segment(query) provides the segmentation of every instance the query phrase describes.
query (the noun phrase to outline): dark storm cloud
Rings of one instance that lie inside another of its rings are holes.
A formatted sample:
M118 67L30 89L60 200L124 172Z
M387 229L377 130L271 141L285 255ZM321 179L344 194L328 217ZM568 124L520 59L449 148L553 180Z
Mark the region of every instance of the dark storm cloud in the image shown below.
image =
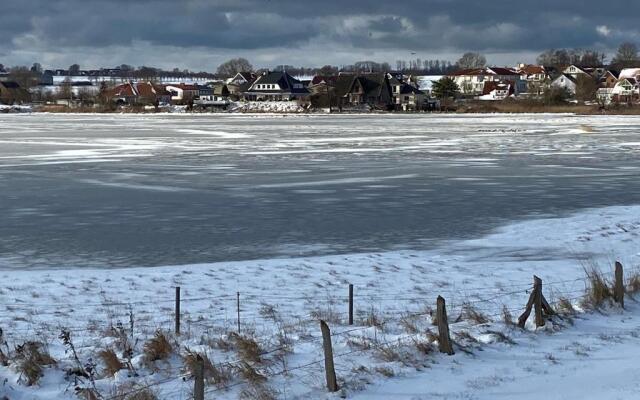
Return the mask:
M54 50L62 53L84 48L133 47L135 43L147 43L149 47L173 46L186 49L239 50L253 50L303 48L307 51L325 52L332 47L371 50L405 49L424 52L450 52L470 50L505 53L540 50L553 47L589 47L612 48L618 41L638 39L637 16L640 12L640 2L612 0L605 5L594 0L539 0L535 2L516 2L505 0L401 0L394 2L375 0L331 0L319 1L285 0L4 0L0 17L0 55L27 50Z

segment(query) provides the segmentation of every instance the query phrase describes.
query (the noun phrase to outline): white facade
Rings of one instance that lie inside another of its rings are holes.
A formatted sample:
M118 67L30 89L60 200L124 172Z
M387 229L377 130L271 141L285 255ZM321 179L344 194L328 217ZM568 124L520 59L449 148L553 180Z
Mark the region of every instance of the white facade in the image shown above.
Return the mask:
M551 84L552 87L560 88L564 88L568 90L570 93L575 95L576 91L576 84L575 80L570 77L566 75L561 75L555 79Z

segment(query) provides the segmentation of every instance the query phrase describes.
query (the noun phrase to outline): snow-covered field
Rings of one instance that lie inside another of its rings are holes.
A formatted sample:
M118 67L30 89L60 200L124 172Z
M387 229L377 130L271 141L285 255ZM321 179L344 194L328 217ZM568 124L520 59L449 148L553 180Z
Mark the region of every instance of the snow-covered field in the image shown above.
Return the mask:
M236 292L240 292L242 333L255 338L260 346L260 361L250 363L269 379L264 384L280 398L329 398L324 389L322 355L317 318L325 318L333 329L333 343L339 381L347 398L411 399L434 398L468 399L527 398L634 398L638 388L636 360L640 352L640 306L628 299L628 310L576 316L575 324L555 320L565 327L534 332L531 323L525 332L503 325L501 314L504 306L517 318L527 300L533 273L543 278L545 295L551 302L566 297L578 307L585 288L583 268L598 265L609 277L614 259L623 262L629 276L640 264L640 207L630 206L589 210L566 218L527 221L506 226L483 238L454 243L436 251L410 251L123 270L63 270L37 273L10 271L0 274L5 284L0 298L4 308L0 324L10 347L29 338L46 343L58 366L45 369L40 385L30 388L18 383L20 376L10 367L1 368L5 393L10 399L73 398L73 385L63 372L76 364L57 336L61 328L68 328L82 364L92 360L97 364L96 388L108 399L115 395L117 386L132 388L149 385L159 398L187 399L194 382L185 376L179 356L149 364L143 361L143 343L158 329L173 330L174 286L182 286L182 336L176 339L175 352L204 351L219 368L237 368L243 356L230 342L229 333L236 331ZM451 358L436 352L425 354L417 350L416 343L428 343L428 331L435 332L429 315L438 294L446 297L453 338L464 348ZM100 349L118 346L118 340L108 333L111 326L122 326L133 346L132 364L138 375L123 369L113 379L102 377L103 364L96 355ZM235 371L224 386L208 386L208 398L233 399L252 386ZM478 325L465 318L456 323L466 301L492 321ZM348 283L355 285L356 325L346 325ZM505 333L513 343L506 343L497 332Z
M586 268L599 267L609 279L615 260L621 261L629 278L640 269L640 204L637 117L514 116L184 116L0 115L0 203L4 217L0 229L0 329L0 395L12 399L75 399L77 391L94 388L103 400L132 398L146 388L162 399L189 399L194 383L182 359L189 351L206 354L223 383L209 382L206 399L315 399L343 397L357 399L496 399L639 398L640 306L630 297L625 312L612 305L596 312L581 308ZM516 319L528 299L534 274L542 278L544 294L553 304L564 298L576 306L578 316L550 321L547 328L535 330L531 320L524 331L503 323L505 309ZM457 354L451 357L438 353L433 342L432 312L438 295L445 297ZM325 392L319 319L326 320L331 328L340 393ZM33 367L33 359L25 361L25 341L38 342L57 362L44 368L37 386L27 386L17 363ZM173 350L160 360L149 360L148 342L159 330L166 335ZM100 351L114 349L123 368L110 377ZM175 286L181 287L181 336L173 336ZM355 289L355 325L347 325L348 284ZM73 348L58 336L68 331ZM240 304L240 337L237 316L238 293Z

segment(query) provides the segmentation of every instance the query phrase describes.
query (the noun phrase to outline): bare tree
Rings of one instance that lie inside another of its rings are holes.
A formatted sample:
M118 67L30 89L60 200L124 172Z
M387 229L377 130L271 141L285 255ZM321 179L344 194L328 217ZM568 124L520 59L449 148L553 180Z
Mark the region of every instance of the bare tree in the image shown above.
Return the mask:
M482 68L486 66L487 62L486 57L479 53L469 52L463 55L457 62L457 66L461 69L465 69Z
M251 63L247 59L243 58L235 58L222 63L217 69L217 74L223 77L231 77L235 75L240 72L252 72L254 69Z
M576 90L575 96L577 100L583 102L592 101L596 99L597 89L598 91L598 85L596 81L593 77L584 74L580 74L577 79L575 92Z
M72 64L69 68L68 71L70 76L75 76L79 75L80 71L80 65L76 64Z
M636 44L628 42L620 44L617 52L612 61L612 65L614 65L618 68L627 68L634 67L640 65L640 59L638 53L638 48Z

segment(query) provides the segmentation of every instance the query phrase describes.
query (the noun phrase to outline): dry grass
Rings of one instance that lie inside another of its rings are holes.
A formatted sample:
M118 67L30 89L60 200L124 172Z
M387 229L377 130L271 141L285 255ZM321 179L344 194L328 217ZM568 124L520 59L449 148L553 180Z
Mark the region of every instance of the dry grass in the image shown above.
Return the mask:
M110 393L109 400L158 400L159 398L157 394L150 388L129 383L116 387L116 389Z
M414 338L413 343L415 347L420 353L424 355L428 355L433 353L435 348L432 341L429 340L431 339L425 340L421 340Z
M511 312L506 305L503 305L502 314L501 312L502 318L502 319L505 325L510 327L516 325L512 316Z
M239 375L247 382L253 384L261 384L267 381L267 377L261 373L255 368L245 361L241 361L235 368Z
M204 364L204 379L208 382L223 387L227 385L231 381L232 375L230 369L223 366L216 367L210 360L207 354L193 352L187 348L186 353L183 357L183 362L186 370L191 376L195 376L197 365L197 358L199 355L202 359Z
M234 344L240 358L244 361L256 363L262 363L262 349L254 338L244 335L239 335L235 333L231 333L231 338L234 342Z
M256 385L251 385L245 388L240 392L239 397L240 400L276 400L279 393L272 388L266 385L260 384Z
M468 320L475 324L479 325L484 324L491 322L491 321L487 316L472 305L471 303L465 302L462 306L462 312L458 320L462 320L463 319Z
M611 285L601 272L601 271L594 267L589 269L585 269L585 271L587 278L589 284L586 291L584 299L584 305L588 307L599 308L613 300L613 292L611 289Z
M112 377L119 371L125 368L125 365L122 363L113 349L105 349L98 352L98 357L101 359L105 366L104 372L107 377Z
M45 366L51 366L56 365L56 361L51 357L43 344L38 342L29 341L17 346L16 346L14 359L16 363L16 367L20 375L20 380L24 380L28 386L32 386L38 383L43 374L43 370Z
M144 358L146 362L153 362L167 359L172 353L174 348L169 339L168 335L158 329L153 337L144 344L143 350L144 354Z
M625 289L627 293L632 294L637 294L640 290L640 274L639 272L635 272L628 278L627 282L626 289Z
M514 341L508 336L502 332L493 330L489 330L484 333L489 334L495 337L497 342L505 343L507 344L514 345L517 343Z
M557 312L561 315L566 316L572 316L576 314L576 310L571 302L571 301L566 298L562 297L560 297L557 302L555 308Z

